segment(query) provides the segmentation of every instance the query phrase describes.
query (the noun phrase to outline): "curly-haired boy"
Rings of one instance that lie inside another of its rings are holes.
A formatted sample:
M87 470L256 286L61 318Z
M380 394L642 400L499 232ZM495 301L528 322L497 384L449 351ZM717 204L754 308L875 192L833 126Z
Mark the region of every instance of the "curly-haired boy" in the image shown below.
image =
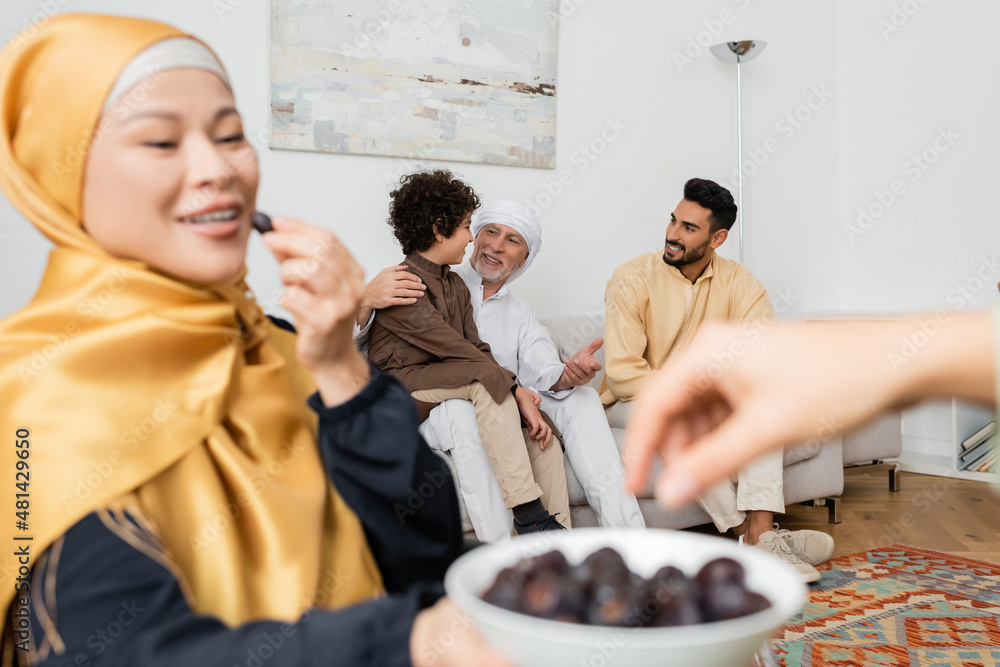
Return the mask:
M462 263L467 245L472 242L471 216L481 203L473 189L444 169L403 176L400 187L393 192L388 221L406 256L403 263L426 284L426 294L413 305L391 307L377 311L370 332L369 359L383 370L399 378L417 401L423 420L434 406L448 399L464 399L473 402L483 445L507 505L513 512L516 531L523 533L564 528L569 522L567 487L561 446L550 443L551 433L539 412L533 391L518 386L515 376L497 363L486 344L479 338L469 291L462 278L450 271L450 265ZM522 437L521 418L528 425L530 437Z

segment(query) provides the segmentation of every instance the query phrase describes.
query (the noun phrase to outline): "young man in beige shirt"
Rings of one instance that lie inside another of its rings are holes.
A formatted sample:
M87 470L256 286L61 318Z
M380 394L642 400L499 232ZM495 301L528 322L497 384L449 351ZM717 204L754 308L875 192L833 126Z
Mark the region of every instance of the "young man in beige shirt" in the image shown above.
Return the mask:
M606 325L605 330L606 370L600 394L612 426L624 427L633 404L642 388L673 354L685 347L703 322L723 320L740 323L741 327L763 331L775 318L766 290L741 264L718 256L715 251L726 239L738 211L730 192L715 182L693 178L685 184L684 197L670 217L663 250L635 258L619 266L608 283L605 298ZM781 557L799 570L805 581L816 581L820 575L812 566L829 558L833 551L833 538L818 531L777 531L773 514L784 512L781 451L752 462L741 470L737 486L727 481L706 492L698 500L721 532L732 530L745 545L756 545Z

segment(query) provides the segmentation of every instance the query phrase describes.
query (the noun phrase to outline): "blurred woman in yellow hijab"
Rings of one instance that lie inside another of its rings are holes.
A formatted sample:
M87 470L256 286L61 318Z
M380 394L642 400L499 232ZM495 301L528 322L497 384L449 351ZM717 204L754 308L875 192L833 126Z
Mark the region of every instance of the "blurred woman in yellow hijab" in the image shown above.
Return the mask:
M330 231L279 216L264 241L280 263L287 290L281 304L295 316L296 327L265 317L245 283L245 256L258 185L257 156L245 138L226 72L207 46L171 27L147 20L70 13L53 18L0 51L0 185L13 204L55 244L40 287L28 306L0 323L0 390L4 433L17 437L0 455L16 486L0 493L0 507L10 523L0 566L4 664L145 665L352 665L465 664L490 658L474 635L444 652L433 639L454 612L442 597L440 579L461 545L460 528L451 477L417 434L415 410L403 387L369 367L350 341L361 292L361 270ZM428 484L435 491L415 505L411 497Z

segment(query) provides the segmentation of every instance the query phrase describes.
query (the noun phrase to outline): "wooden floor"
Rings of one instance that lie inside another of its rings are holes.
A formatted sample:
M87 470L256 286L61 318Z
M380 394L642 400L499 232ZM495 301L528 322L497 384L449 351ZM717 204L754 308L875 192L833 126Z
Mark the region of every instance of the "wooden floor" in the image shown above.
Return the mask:
M893 493L888 488L888 465L846 469L841 505L841 524L828 524L826 508L795 505L786 508L787 514L777 517L782 527L790 530L805 529L821 530L832 535L836 542L835 557L900 543L1000 564L1000 490L986 483L901 472L901 491Z

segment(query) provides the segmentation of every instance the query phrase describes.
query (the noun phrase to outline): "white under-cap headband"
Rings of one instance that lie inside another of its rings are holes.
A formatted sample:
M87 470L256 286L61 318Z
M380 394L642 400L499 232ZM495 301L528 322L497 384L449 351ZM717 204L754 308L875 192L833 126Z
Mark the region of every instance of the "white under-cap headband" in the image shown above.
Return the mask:
M124 68L106 102L104 108L106 112L116 101L146 77L159 72L171 69L188 68L204 69L214 73L229 87L229 79L221 64L213 53L204 45L192 39L183 37L164 40L149 47L139 54Z

